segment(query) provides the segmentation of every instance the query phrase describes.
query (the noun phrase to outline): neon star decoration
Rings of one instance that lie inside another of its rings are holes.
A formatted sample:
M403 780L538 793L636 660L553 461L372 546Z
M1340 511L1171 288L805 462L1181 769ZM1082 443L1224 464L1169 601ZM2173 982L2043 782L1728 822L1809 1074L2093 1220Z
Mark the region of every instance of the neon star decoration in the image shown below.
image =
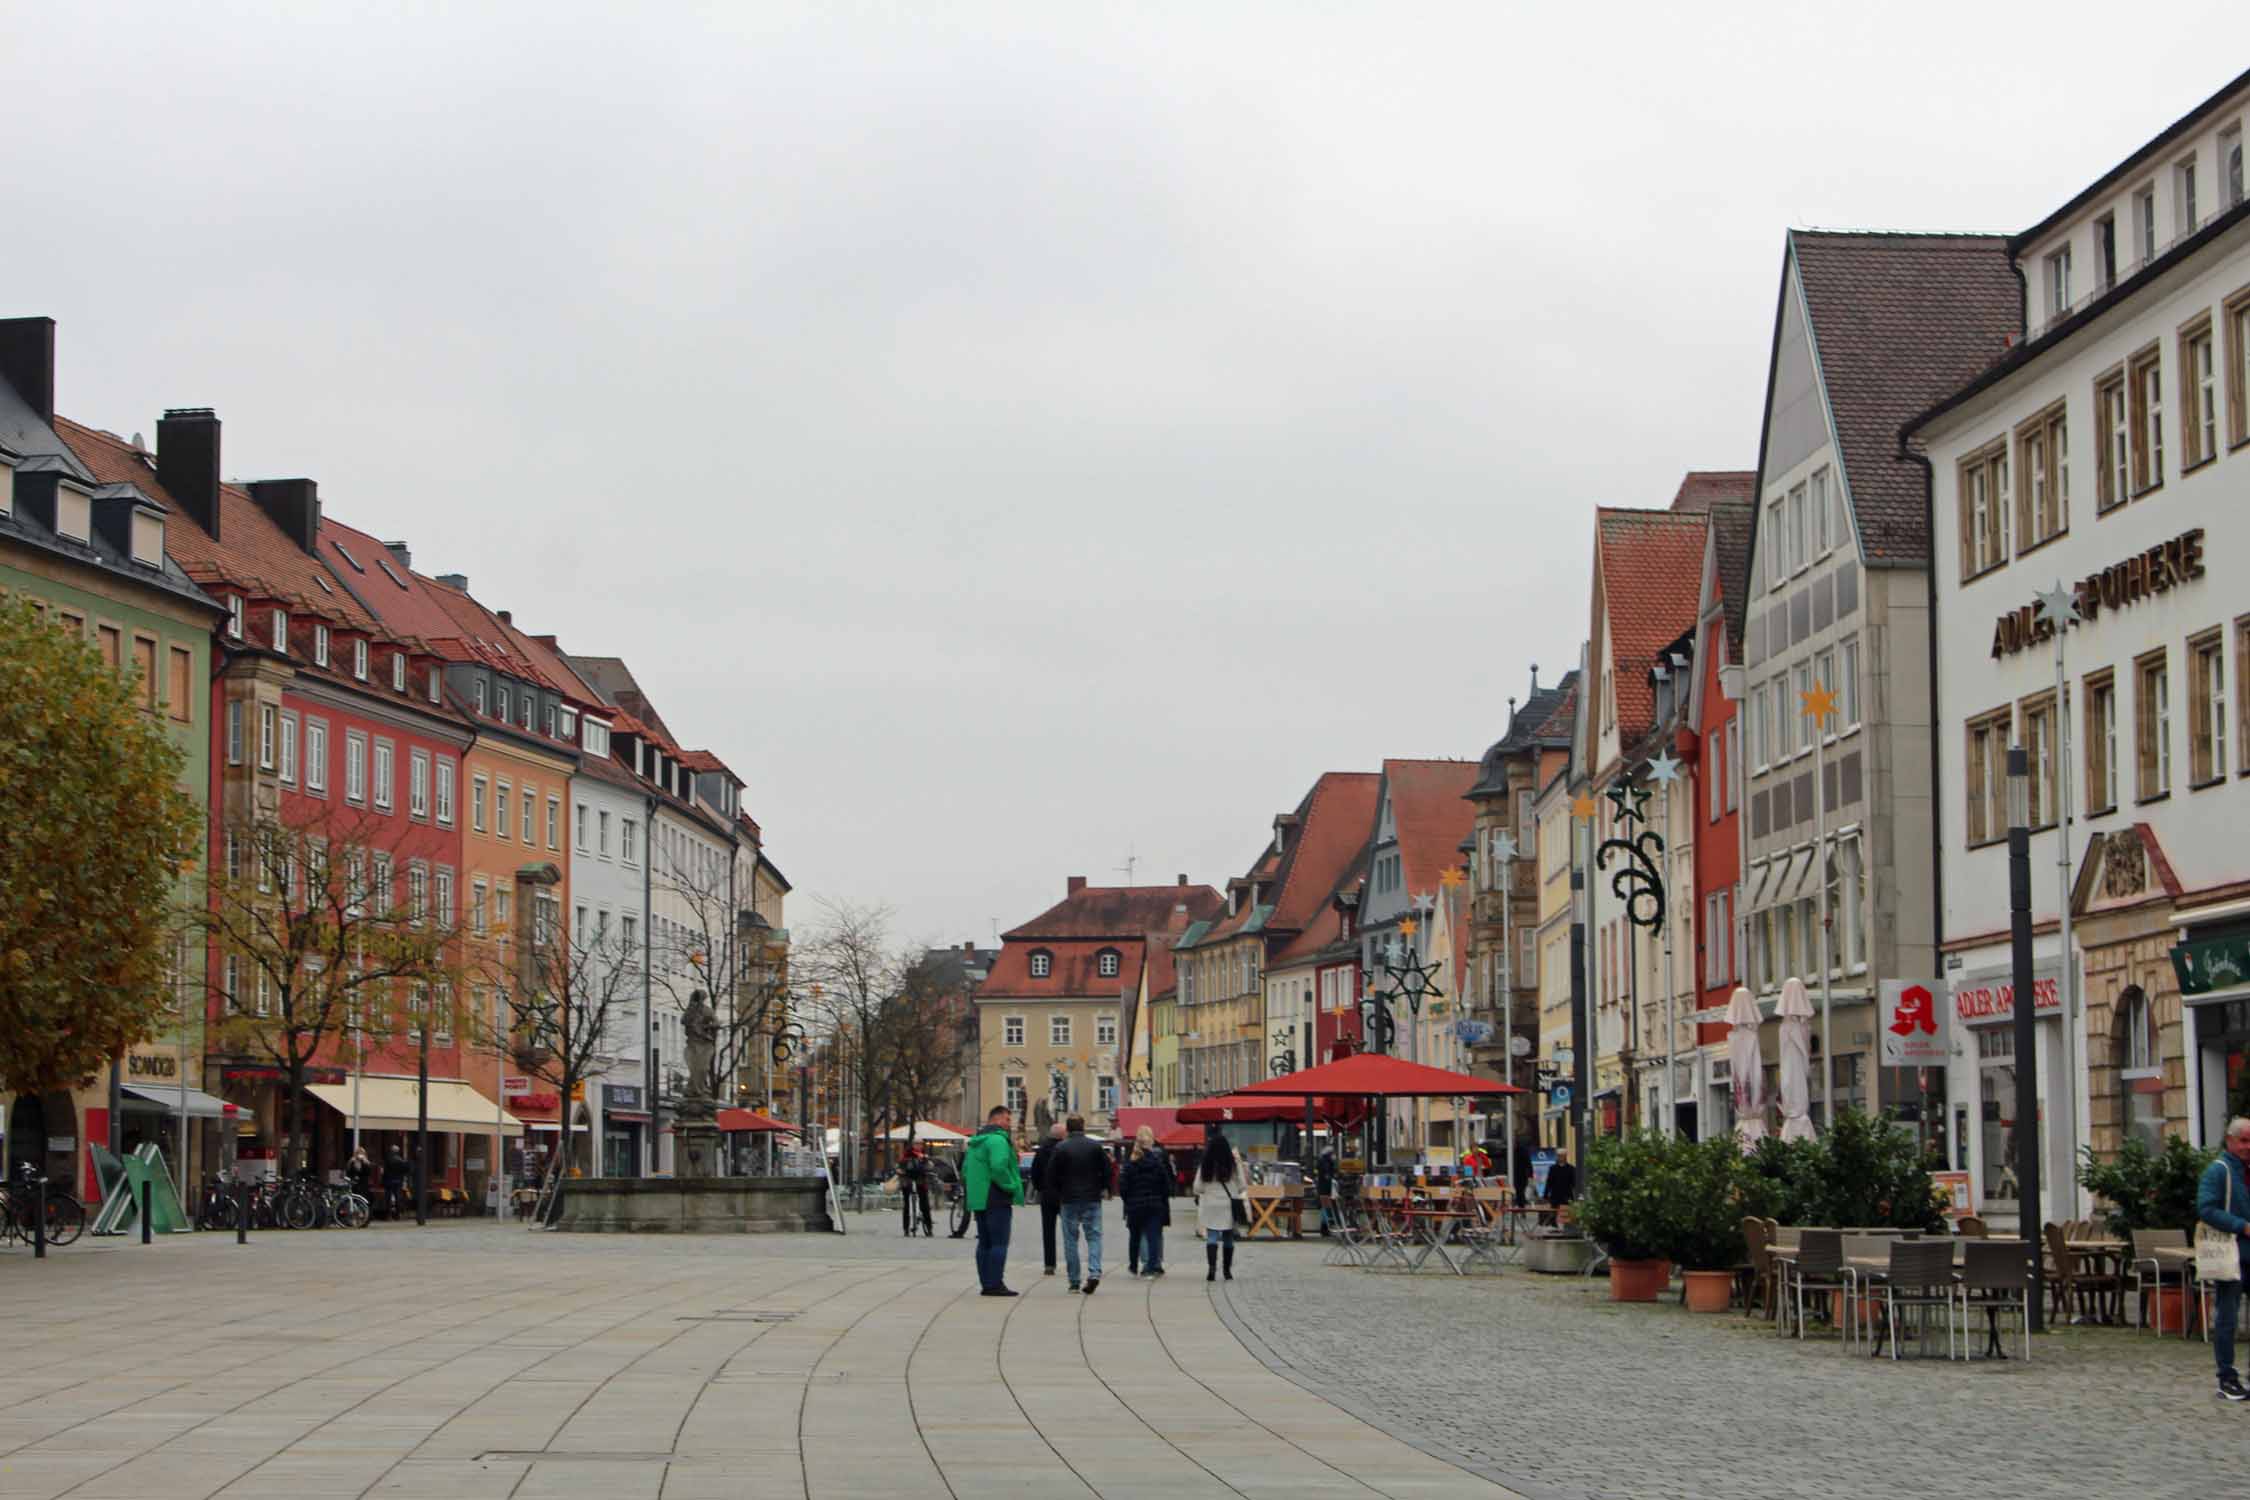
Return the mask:
M1449 888L1461 886L1465 883L1466 877L1464 871L1458 866L1451 866L1442 871L1439 878L1441 886Z
M1623 856L1623 864L1612 874L1611 891L1623 902L1627 919L1639 927L1659 929L1665 920L1666 893L1660 865L1666 847L1662 835L1652 829L1632 830L1645 820L1643 810L1650 794L1628 769L1613 782L1606 793L1618 811L1619 834L1603 842L1595 852L1596 869L1608 870L1613 860Z
M1627 825L1644 822L1646 817L1646 805L1651 793L1628 772L1619 776L1608 788L1604 796L1612 803L1618 823Z
M2081 621L2074 596L2058 581L2050 591L2036 595L2036 619L2058 630Z
M1418 930L1418 923L1415 918L1410 916L1403 919L1398 925L1398 929L1401 935L1408 938L1413 937Z
M1650 781L1660 784L1670 784L1677 781L1681 774L1681 763L1667 751L1648 762L1647 773Z
M1837 703L1835 695L1822 684L1816 682L1811 690L1800 695L1803 703L1803 714L1815 719L1816 723L1824 723L1836 713Z
M1596 803L1590 795L1582 792L1572 799L1570 806L1571 816L1577 821L1586 822L1592 819L1596 811Z

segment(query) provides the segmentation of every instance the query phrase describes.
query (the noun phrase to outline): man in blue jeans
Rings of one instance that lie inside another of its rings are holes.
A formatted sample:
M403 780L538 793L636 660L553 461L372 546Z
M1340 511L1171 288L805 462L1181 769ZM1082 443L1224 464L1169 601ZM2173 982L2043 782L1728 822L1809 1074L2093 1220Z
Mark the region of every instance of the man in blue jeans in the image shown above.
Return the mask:
M964 1152L963 1174L966 1202L977 1223L976 1265L982 1296L1007 1297L1018 1295L1003 1284L1014 1207L1023 1201L1023 1187L1015 1148L1011 1137L1012 1113L1004 1104L989 1110L985 1127L972 1136Z
M1104 1146L1085 1135L1083 1117L1070 1116L1066 1123L1067 1134L1051 1155L1043 1180L1043 1193L1052 1192L1060 1201L1060 1219L1070 1291L1096 1292L1101 1277L1102 1205L1112 1189L1111 1161ZM1080 1234L1086 1238L1085 1278L1081 1283Z
M2235 1118L2229 1122L2220 1156L2205 1170L2198 1187L2197 1216L2201 1223L2234 1237L2238 1275L2235 1279L2208 1279L2214 1299L2210 1338L2217 1366L2218 1398L2231 1402L2250 1401L2250 1389L2245 1388L2234 1365L2236 1335L2245 1276L2250 1276L2250 1118Z

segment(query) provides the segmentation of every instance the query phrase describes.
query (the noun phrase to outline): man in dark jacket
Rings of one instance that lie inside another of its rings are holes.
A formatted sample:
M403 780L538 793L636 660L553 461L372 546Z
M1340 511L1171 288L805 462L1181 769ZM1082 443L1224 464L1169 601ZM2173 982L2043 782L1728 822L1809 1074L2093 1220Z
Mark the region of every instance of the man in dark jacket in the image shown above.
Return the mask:
M1334 1200L1338 1163L1333 1146L1327 1146L1322 1149L1316 1160L1315 1171L1316 1199L1319 1206L1320 1233L1324 1238L1330 1234L1329 1219L1329 1205Z
M1058 1120L1053 1125L1047 1138L1043 1140L1034 1155L1027 1179L1041 1212L1042 1245L1044 1260L1044 1274L1053 1276L1057 1268L1057 1228L1061 1200L1049 1189L1047 1172L1053 1155L1065 1136L1065 1124Z
M409 1165L401 1148L395 1143L388 1148L382 1172L385 1203L385 1217L394 1221L402 1218L406 1181L409 1175Z
M1578 1177L1577 1169L1571 1164L1564 1153L1558 1148L1554 1162L1550 1165L1545 1184L1545 1197L1548 1204L1559 1210L1572 1202L1575 1196Z
M1060 1200L1060 1223L1070 1290L1092 1294L1098 1287L1101 1275L1102 1230L1101 1209L1112 1188L1110 1157L1101 1144L1084 1134L1083 1118L1073 1115L1066 1120L1066 1138L1056 1144L1047 1164L1042 1195L1043 1202L1050 1195ZM1086 1245L1085 1277L1081 1283L1080 1240L1082 1234Z

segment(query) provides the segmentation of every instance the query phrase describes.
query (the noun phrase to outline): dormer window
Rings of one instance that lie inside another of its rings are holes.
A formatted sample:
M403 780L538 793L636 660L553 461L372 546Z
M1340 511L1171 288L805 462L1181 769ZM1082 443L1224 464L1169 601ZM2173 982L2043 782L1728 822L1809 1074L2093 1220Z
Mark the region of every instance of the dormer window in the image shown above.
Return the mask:
M583 732L583 746L589 754L606 757L610 754L610 725L589 719L584 721Z
M476 712L480 714L487 712L488 704L488 684L481 675L473 679L472 690L473 704Z
M369 669L369 651L368 642L363 638L354 640L354 662L353 669L355 680L367 681Z
M407 691L407 659L404 653L394 653L392 660L392 682L394 691L403 692Z
M527 689L521 697L521 727L528 732L533 726L535 702L534 695Z
M323 624L315 624L313 635L314 659L317 665L324 667L330 665L330 636L328 627Z
M1100 976L1106 978L1117 978L1121 971L1121 955L1117 950L1104 948L1097 954L1097 969Z
M244 601L240 595L227 595L228 620L226 632L230 638L240 640L244 638L245 631L244 620Z
M276 608L271 614L272 646L274 650L286 654L288 650L288 615L285 610Z
M543 713L544 732L550 737L556 737L558 728L558 714L557 707L551 703L544 706Z
M433 666L428 669L426 695L429 701L434 704L440 702L441 690L441 673L439 667Z
M1053 963L1052 954L1044 949L1032 952L1029 960L1031 977L1041 979L1051 976Z
M160 514L136 508L129 523L129 540L131 561L141 565L161 569L163 564L164 522Z
M576 743L578 718L576 712L565 707L560 714L560 729L559 738Z
M496 716L504 722L511 721L511 697L507 683L503 682L497 686L496 709Z

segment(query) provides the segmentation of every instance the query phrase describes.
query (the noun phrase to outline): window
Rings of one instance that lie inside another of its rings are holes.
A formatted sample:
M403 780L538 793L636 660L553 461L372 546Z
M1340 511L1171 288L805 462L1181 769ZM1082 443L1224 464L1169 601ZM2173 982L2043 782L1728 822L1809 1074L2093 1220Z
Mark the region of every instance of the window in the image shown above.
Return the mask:
M638 917L630 914L625 914L620 917L619 929L620 937L620 949L629 965L633 961L633 957L639 950Z
M1813 748L1815 735L1824 729L1831 729L1833 724L1816 724L1804 711L1806 697L1813 689L1813 663L1809 660L1799 662L1794 669L1795 686L1793 695L1786 701L1791 719L1802 719L1801 729L1803 736L1801 748L1808 751Z
M187 723L192 722L193 693L193 656L189 649L173 645L169 648L167 660L168 671L167 698L171 718L178 722Z
M441 759L435 765L435 800L436 820L442 826L452 826L455 819L456 767L449 759Z
M373 744L372 765L373 791L373 806L380 810L390 810L393 805L393 745L378 738Z
M374 911L388 918L394 912L394 890L392 874L392 862L389 854L377 853L372 857L370 902Z
M2022 702L2020 743L2026 748L2029 776L2029 827L2038 831L2059 822L2059 746L2055 695L2050 691Z
M1837 939L1832 956L1832 965L1847 973L1862 971L1867 964L1863 907L1863 866L1860 840L1856 837L1839 840L1831 855L1831 879L1834 885L1833 921Z
M533 843L536 837L536 808L537 804L536 789L527 786L522 789L522 806L521 837L527 846Z
M480 877L472 880L470 911L470 924L473 934L481 936L488 932L488 888L486 880Z
M1840 643L1836 679L1830 684L1837 696L1838 703L1837 720L1843 733L1858 727L1861 722L1860 698L1858 693L1860 642L1854 637Z
M1809 511L1807 486L1800 484L1789 492L1789 534L1792 571L1800 571L1809 565L1811 554L1809 543Z
M347 731L346 776L345 796L348 801L363 804L366 799L367 740L363 734Z
M1960 520L1963 579L1972 578L2004 565L2008 559L2008 450L2004 441L1987 447L1963 461L1960 470Z
M512 801L510 782L498 782L494 804L494 836L500 839L510 838L511 807Z
M432 666L427 673L426 682L426 698L433 704L440 702L442 676L439 668Z
M1098 1046L1114 1046L1118 1038L1118 1020L1114 1014L1103 1014L1096 1017L1096 1042Z
M2218 143L2218 158L2221 181L2221 200L2223 208L2230 209L2240 205L2245 197L2245 178L2242 128L2237 123L2221 133Z
M2114 675L2107 670L2086 678L2085 701L2086 811L2090 817L2115 810L2118 799L2117 717Z
M394 653L392 660L392 685L395 691L402 692L407 691L407 660L404 653Z
M1830 469L1824 466L1812 474L1809 483L1810 501L1821 554L1825 554L1846 539L1840 506L1831 505Z
M1814 683L1835 694L1837 686L1835 655L1832 650L1823 650L1817 654L1814 660ZM1826 721L1816 727L1825 731L1824 738L1832 743L1845 721L1840 711L1830 715Z
M1052 955L1043 950L1032 953L1029 960L1031 977L1048 978L1052 971Z
M2123 371L2113 371L2096 383L2095 394L2098 479L2097 509L2104 512L2122 504L2133 495L2131 425Z
M277 749L277 726L276 709L270 705L259 705L259 753L258 764L262 769L271 770L275 768Z
M2018 533L2022 548L2027 551L2068 530L2068 504L2067 429L2063 404L2059 402L2017 430L2020 457L2018 481Z
M1786 675L1774 678L1768 687L1768 716L1770 720L1775 744L1775 763L1785 761L1795 754L1797 715L1790 710Z
M427 918L429 910L429 873L426 867L419 862L412 862L409 867L409 920L412 925L420 926Z
M1112 950L1104 950L1098 955L1097 966L1100 977L1109 978L1117 977L1120 972L1120 955Z
M639 826L637 820L625 817L621 822L621 857L626 864L637 864L639 860Z
M587 804L578 803L575 810L576 816L574 840L576 849L581 853L589 851L589 829L591 821Z
M2250 441L2250 289L2245 289L2230 300L2226 306L2229 427L2229 442L2236 446Z
M505 722L512 721L510 689L505 682L500 682L496 689L496 717Z
M2132 454L2132 469L2135 495L2155 489L2163 482L2162 387L2158 349L2152 346L2134 357L2128 368L2134 424Z
M286 785L295 785L297 778L297 751L299 739L299 720L297 715L285 712L280 715L280 733L278 775L281 782Z
M2007 830L2006 753L2013 714L2005 708L1970 721L1967 730L1965 833L1970 847L1992 842L2004 837Z
M1751 751L1757 769L1763 770L1772 762L1771 739L1766 711L1767 701L1765 685L1759 684L1746 693L1744 709L1750 720L1749 738Z
M610 752L610 728L607 724L587 719L584 723L583 736L584 749L590 754L606 758Z
M226 632L230 638L239 640L244 638L244 601L240 595L228 595L227 599L228 617Z
M2153 262L2156 253L2155 188L2152 184L2141 189L2134 198L2134 220L2138 263L2141 268Z
M1010 1016L1003 1019L1003 1045L1011 1047L1025 1046L1026 1020L1021 1016Z
M1024 1076L1019 1074L1004 1075L1003 1082L1004 1102L1017 1120L1025 1119L1028 1109L1028 1095Z
M433 872L433 896L435 916L441 926L451 926L455 916L454 899L454 876L452 870L441 868Z
M1726 773L1724 779L1726 784L1725 803L1727 812L1732 813L1739 809L1739 793L1743 770L1742 720L1739 711L1726 725Z
M475 711L479 714L487 713L488 701L488 684L481 675L474 678L472 682L472 700Z
M472 828L479 833L486 831L487 826L486 811L489 781L482 775L472 776L472 791L471 802Z
M547 800L546 809L546 847L551 850L560 850L560 834L561 803L559 797L550 795Z
M353 646L353 673L356 680L365 681L368 676L368 644L365 639L354 639Z
M2169 688L2166 652L2161 649L2136 660L2136 743L2138 767L2137 798L2144 802L2165 795L2170 790L2171 770Z
M1097 1076L1096 1108L1103 1113L1114 1113L1117 1107L1118 1099L1117 1081L1114 1075L1102 1074Z
M410 753L409 791L410 795L410 816L426 820L430 813L429 798L431 764L428 752L414 748Z
M272 974L260 963L256 974L254 1011L257 1016L264 1017L270 1015L273 998Z
M559 738L575 742L577 737L577 726L578 718L576 712L566 707L561 710Z
M270 617L272 649L285 655L288 650L288 615L286 611L278 608L272 611Z
M2180 342L2182 378L2181 389L2182 472L2218 456L2218 382L2211 322L2206 314L2182 332Z
M2175 165L2174 170L2176 217L2174 243L2185 238L2199 228L2200 220L2198 206L2196 160L2192 154Z
M328 789L328 728L324 720L308 719L304 726L304 788L310 795L325 796Z
M598 836L596 845L599 856L606 859L612 856L611 814L607 809L598 812L597 823ZM583 820L586 812L581 807L579 815Z
M1050 1045L1057 1047L1072 1045L1073 1027L1072 1017L1066 1014L1056 1014L1050 1016Z
M2114 215L2106 215L2096 221L2093 227L2096 261L2094 269L2097 293L2105 292L2116 284L2118 271L2116 223Z
M527 731L532 730L536 698L530 690L526 689L521 695L521 727Z
M1730 779L1725 766L1724 750L1725 734L1717 733L1705 739L1702 764L1707 792L1708 820L1715 825L1723 816L1725 785Z
M2227 768L2228 712L2225 671L2225 640L2216 628L2188 642L2191 696L2190 786L2201 787L2224 779Z
M555 737L557 733L557 709L555 704L550 703L543 706L543 724L544 732L550 737Z
M1768 586L1778 590L1785 581L1789 571L1785 535L1785 500L1776 498L1767 508L1764 540L1768 565Z
M2049 317L2050 321L2061 318L2072 307L2072 248L2066 244L2045 259Z

